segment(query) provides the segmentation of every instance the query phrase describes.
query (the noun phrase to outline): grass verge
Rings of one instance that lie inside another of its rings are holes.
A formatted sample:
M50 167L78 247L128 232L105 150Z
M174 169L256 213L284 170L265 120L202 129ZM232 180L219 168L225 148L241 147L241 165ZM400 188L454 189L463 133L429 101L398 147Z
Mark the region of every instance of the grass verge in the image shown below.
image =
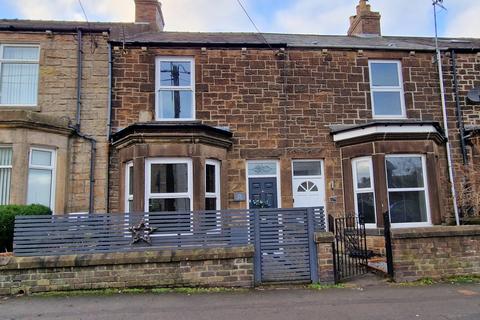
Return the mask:
M197 287L197 288L186 287L180 288L150 288L152 289L141 288L108 289L88 290L63 291L59 291L36 293L31 294L31 296L42 297L65 297L88 296L107 296L123 294L156 294L177 293L189 295L194 294L216 293L233 292L244 292L248 289L236 288L220 288L216 287L208 288Z
M409 282L403 282L393 283L393 285L402 286L426 286L436 284L446 283L453 284L473 284L480 283L480 276L474 275L470 275L468 276L455 276L437 279L427 278L423 278L415 281Z
M346 288L345 284L341 283L337 284L331 284L327 285L316 283L308 285L309 290L310 289L316 290L335 289L341 289Z

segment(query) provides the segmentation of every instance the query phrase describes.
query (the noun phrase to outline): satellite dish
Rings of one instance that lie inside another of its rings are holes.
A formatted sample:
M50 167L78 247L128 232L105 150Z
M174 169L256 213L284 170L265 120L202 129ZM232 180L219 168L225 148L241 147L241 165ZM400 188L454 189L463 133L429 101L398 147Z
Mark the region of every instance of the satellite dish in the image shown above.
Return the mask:
M473 102L474 103L480 103L480 87L475 87L470 90L469 91L467 96L469 101Z

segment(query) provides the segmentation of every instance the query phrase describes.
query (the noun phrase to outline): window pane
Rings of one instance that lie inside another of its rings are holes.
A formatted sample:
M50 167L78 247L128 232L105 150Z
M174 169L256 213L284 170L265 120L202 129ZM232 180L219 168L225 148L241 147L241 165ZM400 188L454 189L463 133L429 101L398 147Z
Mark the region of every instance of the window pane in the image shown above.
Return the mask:
M4 48L3 55L3 59L29 60L38 60L39 58L39 48L35 47L12 46L5 46Z
M128 212L133 212L133 200L128 200Z
M36 150L31 150L32 154L31 159L31 165L50 166L51 166L52 162L52 152L48 151Z
M205 198L205 210L217 210L216 204L217 200L216 198Z
M293 162L293 172L294 176L304 176L317 175L321 175L321 162L319 161L295 161L297 162Z
M151 193L184 193L188 192L188 165L183 163L178 164L151 164Z
M401 116L402 114L402 108L400 92L394 91L396 92L373 92L373 103L375 111L375 115L383 115L388 116L392 115Z
M25 105L35 105L37 101L38 71L38 64L33 64L2 63L2 66L0 80L0 104Z
M206 167L206 190L204 190L208 193L214 193L216 192L215 183L215 178L216 180L215 173L215 167L216 166L207 164Z
M4 147L0 148L0 166L11 166L12 164L12 148L2 148Z
M134 179L133 170L133 165L131 166L129 166L129 180L128 193L129 195L133 195L133 184Z
M28 191L27 200L28 204L41 204L50 207L51 194L52 180L52 170L36 169L30 169L28 179Z
M190 211L190 198L171 198L167 199L149 199L149 212L175 211Z
M163 119L193 118L193 108L192 91L188 90L161 90L159 93L160 117Z
M371 73L372 85L375 86L399 86L398 68L396 63L371 63L371 67L370 69Z
M11 168L0 168L0 205L5 205L9 204L10 200L11 175ZM0 160L1 158L1 148L0 150Z
M371 188L370 166L370 162L366 160L364 161L357 161L356 164L357 188L359 189L366 188Z
M276 175L276 167L277 167L275 162L258 162L254 163L248 163L248 174L251 175Z
M422 166L422 157L387 157L386 160L388 188L409 188L424 187L423 173Z
M427 217L425 195L425 191L409 191L407 192L389 192L389 199L391 222L395 223L427 222Z
M364 218L365 223L368 223L375 224L375 213L374 196L373 192L368 192L370 193L361 193L357 194L357 198L358 214L359 216L363 216Z
M160 63L161 71L160 76L161 86L191 86L191 62L169 62L165 61Z

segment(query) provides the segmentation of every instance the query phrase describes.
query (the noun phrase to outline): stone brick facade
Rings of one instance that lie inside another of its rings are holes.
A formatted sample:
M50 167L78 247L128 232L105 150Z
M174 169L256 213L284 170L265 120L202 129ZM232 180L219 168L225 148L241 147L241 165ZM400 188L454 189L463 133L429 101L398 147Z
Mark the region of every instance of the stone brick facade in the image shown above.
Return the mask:
M324 232L320 233L315 233L315 242L317 246L317 263L319 283L324 284L331 284L335 283L334 257L333 254L334 252L333 247L334 235L329 232Z
M4 120L0 125L0 144L13 147L14 165L12 179L13 189L19 188L17 193L11 195L11 203L21 204L26 202L27 179L21 173L28 173L28 151L31 146L48 148L58 151L56 178L56 198L54 208L56 214L71 212L87 212L89 207L90 165L90 143L74 135L71 126L75 125L77 86L77 32L55 32L51 35L43 32L0 31L0 44L31 44L40 46L38 102L36 107L0 106L0 119ZM108 142L107 133L109 88L108 39L100 33L90 34L83 35L83 60L80 129L81 132L97 140L97 146L95 162L95 212L105 212L107 207ZM28 122L20 126L11 118L12 110L16 112L23 111L22 121L35 118L35 114L42 116L41 120ZM18 130L27 131L34 139L28 140L8 139L9 136L20 137ZM59 122L61 126L54 132L46 127L57 126Z
M460 227L439 227L412 229L402 229L392 230L392 242L394 269L394 279L397 281L412 281L424 278L444 278L453 276L472 275L480 275L480 226L462 226Z
M343 215L346 207L345 194L351 193L349 189L344 190L341 150L333 141L328 126L334 124L352 125L365 123L372 120L368 63L369 59L392 59L401 61L408 120L417 120L442 122L436 65L432 63L433 53L427 52L350 50L336 49L322 50L289 48L281 58L275 50L252 48L207 48L203 50L199 47L166 48L150 45L145 49L132 45L124 51L114 51L114 84L112 114L113 130L117 131L140 121L140 115L149 114L151 120L155 111L155 57L160 56L194 57L195 61L196 99L196 118L199 122L213 126L228 127L233 133L233 146L227 151L227 188L222 196L226 198L227 208L245 208L247 203L233 201L234 192L246 192L245 161L255 159L276 159L280 160L281 200L282 207L293 207L291 160L296 159L323 159L325 164L326 208L329 214ZM444 145L439 145L436 153L432 154L438 167L438 191L430 191L439 195L440 206L445 212L439 220L447 223L453 220ZM119 199L118 168L111 168L110 195L112 211L122 211ZM449 99L449 114L454 115L454 107ZM453 115L450 124L453 133L456 125Z
M7 295L21 293L26 293L114 288L183 287L253 287L253 247L239 247L237 248L223 248L184 250L153 252L140 252L61 256L62 257L0 257L0 295Z

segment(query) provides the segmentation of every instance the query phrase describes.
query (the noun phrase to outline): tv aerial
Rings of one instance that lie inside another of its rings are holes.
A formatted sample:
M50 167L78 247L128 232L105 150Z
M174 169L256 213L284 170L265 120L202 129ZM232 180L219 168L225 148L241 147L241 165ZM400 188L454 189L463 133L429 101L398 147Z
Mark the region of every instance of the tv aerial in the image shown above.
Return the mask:
M480 103L480 87L472 87L474 88L470 89L467 95L467 97L470 102L476 103Z

